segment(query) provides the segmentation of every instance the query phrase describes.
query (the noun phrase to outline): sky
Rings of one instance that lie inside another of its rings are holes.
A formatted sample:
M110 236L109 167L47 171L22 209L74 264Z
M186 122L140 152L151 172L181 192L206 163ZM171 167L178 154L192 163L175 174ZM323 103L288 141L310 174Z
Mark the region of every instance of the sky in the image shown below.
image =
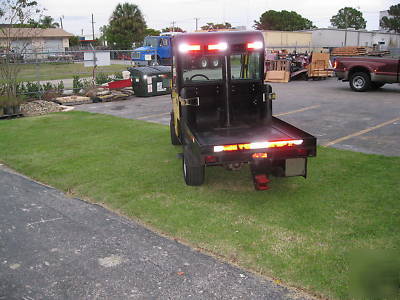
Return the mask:
M59 22L59 18L63 16L63 28L72 34L81 35L83 30L84 36L92 33L91 16L93 12L95 32L99 32L100 27L107 24L112 12L118 3L127 2L138 5L144 16L148 27L160 30L160 29L171 26L172 22L187 31L195 31L195 18L199 18L198 23L199 27L209 22L217 23L228 22L235 26L245 26L251 30L255 20L259 20L262 13L268 10L284 10L295 11L304 17L312 21L319 28L330 26L330 18L337 13L339 9L348 6L356 8L363 12L364 17L367 21L367 30L376 30L379 26L379 11L386 10L392 5L398 4L400 0L300 0L287 0L283 1L271 0L133 0L69 0L65 1L55 0L38 0L39 4L46 9L45 15L50 15Z

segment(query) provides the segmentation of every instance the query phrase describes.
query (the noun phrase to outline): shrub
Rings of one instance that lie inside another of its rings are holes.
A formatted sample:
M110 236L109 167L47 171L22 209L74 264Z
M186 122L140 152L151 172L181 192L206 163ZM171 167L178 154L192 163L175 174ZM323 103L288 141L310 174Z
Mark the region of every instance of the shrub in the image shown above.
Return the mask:
M78 75L74 75L76 76L73 76L73 93L77 94L83 87L83 84L80 79Z
M122 72L117 72L115 73L114 74L114 79L117 80L122 80L123 78Z
M64 85L63 81L59 81L61 82L58 82L57 87L57 91L61 93L62 93L64 89Z
M100 73L97 74L95 78L95 82L97 85L101 85L108 82L112 81L113 79L108 76L105 74L100 72Z
M27 82L25 87L26 89L26 93L28 97L39 98L41 97L42 91L42 87L40 83L38 82Z
M44 91L49 91L54 89L53 85L49 82L46 82L46 83L42 85L41 89Z

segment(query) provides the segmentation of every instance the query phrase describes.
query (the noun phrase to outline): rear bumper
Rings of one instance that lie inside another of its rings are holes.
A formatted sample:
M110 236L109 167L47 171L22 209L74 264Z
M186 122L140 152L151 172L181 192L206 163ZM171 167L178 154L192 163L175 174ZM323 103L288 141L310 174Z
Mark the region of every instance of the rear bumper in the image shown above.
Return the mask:
M202 161L205 165L217 165L235 163L252 163L255 159L253 158L253 154L258 153L266 153L268 157L260 159L271 162L282 161L287 159L298 158L303 158L312 157L316 156L316 148L313 144L308 146L295 147L292 149L268 149L248 150L244 151L224 152L214 152L208 151L201 153L201 157ZM207 157L211 157L209 156L215 157L217 161L211 162L207 162Z

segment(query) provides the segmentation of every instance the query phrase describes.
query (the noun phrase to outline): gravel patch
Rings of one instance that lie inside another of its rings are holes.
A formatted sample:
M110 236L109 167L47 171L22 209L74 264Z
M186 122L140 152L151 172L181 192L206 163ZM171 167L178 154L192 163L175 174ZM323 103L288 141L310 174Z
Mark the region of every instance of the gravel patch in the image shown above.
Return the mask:
M42 115L55 112L59 112L63 110L63 109L60 105L53 102L41 100L37 100L29 102L22 104L21 105L21 112L22 112L24 116L31 116Z

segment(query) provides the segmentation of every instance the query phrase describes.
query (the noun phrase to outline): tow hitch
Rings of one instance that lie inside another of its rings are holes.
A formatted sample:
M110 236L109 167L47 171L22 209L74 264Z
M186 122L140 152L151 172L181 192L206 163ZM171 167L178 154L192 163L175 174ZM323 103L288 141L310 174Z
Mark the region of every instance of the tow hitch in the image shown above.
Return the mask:
M268 190L270 187L269 188L268 184L270 181L267 174L259 174L257 175L253 175L253 179L256 191L257 190Z

